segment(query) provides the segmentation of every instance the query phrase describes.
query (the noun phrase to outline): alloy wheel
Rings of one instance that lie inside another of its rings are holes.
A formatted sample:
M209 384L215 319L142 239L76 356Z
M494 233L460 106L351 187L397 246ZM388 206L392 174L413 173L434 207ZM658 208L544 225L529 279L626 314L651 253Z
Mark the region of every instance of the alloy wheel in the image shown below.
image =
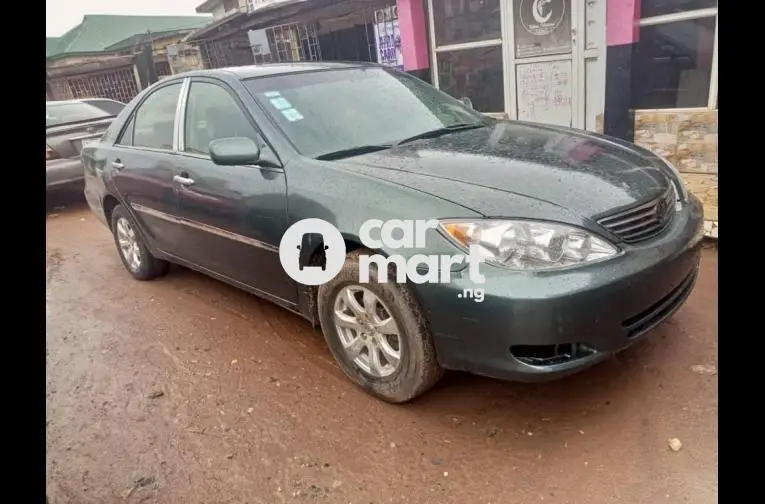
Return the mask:
M116 227L117 235L117 239L121 253L131 271L136 272L141 266L141 256L136 234L130 222L125 217L120 217L117 221Z
M398 325L392 313L381 299L368 288L356 285L343 287L336 297L334 305L334 320L341 343L347 355L357 366L370 375L377 378L385 378L395 373L400 366L402 342Z

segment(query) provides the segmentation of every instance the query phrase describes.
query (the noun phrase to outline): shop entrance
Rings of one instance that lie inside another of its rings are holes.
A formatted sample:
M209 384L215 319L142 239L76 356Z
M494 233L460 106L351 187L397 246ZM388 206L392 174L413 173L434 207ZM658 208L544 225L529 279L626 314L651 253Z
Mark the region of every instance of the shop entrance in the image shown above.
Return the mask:
M516 79L511 79L509 94L515 97L516 119L565 126L573 126L573 110L579 99L576 75L578 68L574 56L574 47L576 42L572 4L571 0L513 0L509 23L510 40L514 40L511 49L511 66Z
M513 119L594 130L604 106L605 0L429 0L430 26L434 84L454 97L469 97L477 110L493 115L503 115Z

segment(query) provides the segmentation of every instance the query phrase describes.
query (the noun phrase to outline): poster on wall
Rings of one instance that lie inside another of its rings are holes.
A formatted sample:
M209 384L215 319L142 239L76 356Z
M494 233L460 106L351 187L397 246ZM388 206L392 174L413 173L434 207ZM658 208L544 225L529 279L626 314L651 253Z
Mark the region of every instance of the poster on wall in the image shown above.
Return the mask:
M271 54L270 47L266 31L264 28L259 30L249 30L247 33L248 39L254 55L258 55L267 56Z
M570 53L572 44L571 27L571 0L513 0L513 8L516 58L523 58L546 55Z
M518 120L550 124L568 127L572 126L571 88L571 60L549 62L518 64L517 69L517 80Z
M377 53L377 62L381 64L394 67L403 70L403 55L401 49L401 41L396 6L394 5L386 8L375 11L375 17L374 30Z

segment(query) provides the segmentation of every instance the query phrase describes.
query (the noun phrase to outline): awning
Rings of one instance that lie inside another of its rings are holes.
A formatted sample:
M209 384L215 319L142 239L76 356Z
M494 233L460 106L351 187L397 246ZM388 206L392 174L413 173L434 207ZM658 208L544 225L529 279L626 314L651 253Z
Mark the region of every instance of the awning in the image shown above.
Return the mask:
M262 20L269 23L283 11L294 15L293 10L297 7L298 12L306 7L306 4L324 4L333 2L338 0L276 0L269 3L256 5L252 7L250 12L237 12L222 18L206 26L187 35L183 40L188 42L208 38L216 38L234 33L240 30L244 24L256 23Z
M346 15L362 9L366 9L395 3L395 0L276 0L269 3L254 6L249 13L238 13L225 17L186 36L185 41L193 41L203 39L214 39L219 38L243 31L270 27L275 25L309 21L311 14L315 14L319 17L333 17Z

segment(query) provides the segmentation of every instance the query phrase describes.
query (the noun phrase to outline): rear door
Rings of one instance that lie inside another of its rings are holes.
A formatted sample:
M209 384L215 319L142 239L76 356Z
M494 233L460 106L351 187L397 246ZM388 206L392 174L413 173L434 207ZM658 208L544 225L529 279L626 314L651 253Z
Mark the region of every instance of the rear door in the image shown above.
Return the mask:
M177 171L178 156L176 152L175 123L183 81L177 80L159 86L143 98L125 124L114 145L108 148L107 168L111 175L111 183L121 197L129 206L145 236L156 249L175 255L181 255L178 248L180 227L177 217L177 193L173 179Z

